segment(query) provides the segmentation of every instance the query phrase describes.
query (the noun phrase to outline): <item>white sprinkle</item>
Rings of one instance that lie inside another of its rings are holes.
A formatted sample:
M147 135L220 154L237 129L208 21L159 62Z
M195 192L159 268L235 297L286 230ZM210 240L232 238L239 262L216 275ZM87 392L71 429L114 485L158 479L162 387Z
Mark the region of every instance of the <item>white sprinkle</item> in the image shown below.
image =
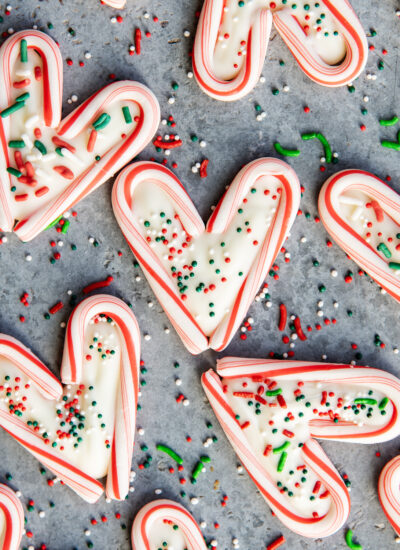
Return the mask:
M90 59L92 56L92 54L88 51L87 50L84 54L84 56L86 59Z
M171 97L168 98L168 103L170 104L174 104L175 102L175 98L171 96Z
M155 489L155 494L158 495L162 494L162 489Z
M25 260L29 262L32 261L32 255L28 253L25 255Z
M40 518L44 518L45 516L45 512L43 511L39 511L39 514L38 514Z
M144 340L147 341L151 340L151 335L147 334L144 335Z
M332 268L330 271L331 276L333 277L337 277L338 273L336 269Z
M197 505L199 501L197 497L192 497L190 500L191 504L196 505Z
M190 37L190 33L191 34L189 30L184 30L183 34L185 38L186 38Z
M175 381L175 383L177 386L181 386L182 384L182 380L179 378L178 377Z
M88 529L87 528L84 532L85 536L89 536L91 535L91 531Z
M194 75L193 76L193 72L189 71L187 74L188 78L191 79L192 79Z
M300 239L300 242L303 243L307 242L307 238L304 236L303 235Z
M190 402L186 397L183 401L183 405L186 406L187 406L191 403Z

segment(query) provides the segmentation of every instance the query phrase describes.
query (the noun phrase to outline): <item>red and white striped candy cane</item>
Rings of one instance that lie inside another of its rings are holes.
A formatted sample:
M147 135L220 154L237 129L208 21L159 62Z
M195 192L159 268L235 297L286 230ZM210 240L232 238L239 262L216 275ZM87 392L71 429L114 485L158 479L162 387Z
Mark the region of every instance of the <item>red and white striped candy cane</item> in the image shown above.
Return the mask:
M130 308L121 300L110 295L101 294L84 299L73 311L68 322L61 369L61 377L64 384L79 384L82 379L85 337L86 328L93 317L100 314L105 314L111 317L116 324L120 334L121 348L121 369L119 387L116 401L115 420L110 462L107 477L106 493L109 498L120 500L125 498L129 490L129 478L133 451L139 383L140 345L140 331L136 320Z
M387 462L380 475L378 485L378 492L381 505L386 515L397 535L400 535L400 455Z
M322 59L298 22L291 7L276 11L273 16L273 23L306 75L315 82L324 86L333 87L343 86L350 83L359 76L366 64L368 55L368 45L366 36L362 26L350 3L346 0L320 0L320 6L321 12L327 13L334 19L338 30L345 40L346 48L346 54L343 60L338 64L330 65Z
M262 158L249 163L239 172L215 209L205 228L202 220L179 180L173 173L162 165L150 162L138 162L127 167L118 177L113 188L112 199L114 212L121 229L143 270L153 290L185 345L191 353L197 354L210 347L219 351L227 346L238 328L285 240L297 214L300 198L300 186L295 172L284 162L271 158ZM231 309L211 335L206 335L200 327L182 299L167 270L141 233L138 222L132 212L133 196L136 188L147 181L155 184L169 196L185 230L194 240L205 232L210 233L223 234L228 228L243 199L258 179L264 176L275 176L282 185L282 193L274 220L238 293Z
M254 5L254 11L249 19L249 27L239 55L245 58L236 75L231 79L221 79L215 66L215 48L219 41L230 41L229 31L222 36L221 28L227 13L234 8L234 3L226 0L205 0L198 24L193 53L193 67L195 76L201 88L213 98L226 101L232 101L242 98L252 90L259 80L265 59L272 21L302 69L313 81L325 86L341 86L349 83L359 75L366 63L368 52L367 40L361 24L347 0L321 0L319 10L333 20L338 33L343 37L346 51L344 59L340 63L331 65L324 61L318 52L317 45L309 34L310 29L307 20L310 12L305 12L304 22L299 20L298 8L294 14L292 7L282 4L266 7ZM240 9L236 17L235 25L240 25ZM251 8L246 6L243 10Z
M16 494L8 487L0 483L0 550L18 550L24 529L24 513L22 505Z
M153 536L159 533L160 527L164 523L171 526L171 531L174 524L178 526L178 532L182 533L186 544L187 550L206 550L207 547L205 543L204 538L193 516L181 505L173 501L164 499L151 502L143 507L136 516L132 528L131 538L133 550L152 550L154 547L149 539Z
M142 84L131 81L113 82L94 94L60 123L62 94L62 61L58 46L46 35L38 31L22 31L11 36L0 48L0 107L2 111L10 106L15 96L15 84L21 94L30 91L30 79L15 82L15 67L20 55L22 40L26 42L27 53L33 50L40 55L43 65L40 75L43 91L43 113L38 112L39 120L35 123L39 132L44 127L57 128L52 135L45 134L54 151L58 143L65 160L60 159L61 166L54 166L61 178L56 191L49 189L52 183L37 170L34 183L25 185L23 194L17 195L22 202L17 202L16 194L10 191L13 176L6 171L9 166L13 167L15 150L8 146L13 114L0 119L1 154L0 159L0 227L5 231L11 231L15 220L19 223L13 228L21 240L27 241L32 239L77 202L103 183L141 151L151 140L158 127L160 115L158 102L150 90ZM106 110L119 105L129 108L129 103L139 114L129 121L133 125L131 130L121 111L111 126L115 141L110 140L110 147L97 158L94 149L98 131L93 127L83 152L82 139L99 117L107 114ZM40 189L38 194L31 192L32 185L35 189ZM21 215L18 210L20 203L24 209ZM30 201L27 215L25 201ZM71 168L63 166L72 161ZM80 153L85 156L83 160L78 157ZM28 97L26 103L33 99ZM50 198L46 200L47 192Z
M325 537L339 529L347 519L350 509L350 502L347 489L335 468L313 437L333 440L366 443L386 441L400 435L400 381L391 374L373 368L336 364L324 364L296 361L281 361L227 357L217 362L217 374L211 369L203 375L202 382L205 392L222 427L240 459L265 499L282 522L295 532L307 537ZM312 419L309 423L310 438L304 442L301 453L304 463L322 482L327 489L331 498L330 508L325 515L317 517L308 517L300 513L274 483L270 474L250 445L243 428L238 421L226 395L227 389L224 385L231 379L242 379L269 381L296 381L338 385L346 385L359 388L371 388L382 393L393 405L393 412L383 425L361 425L343 421L333 422L331 418Z
M396 234L384 236L385 242L384 254L380 253L379 248L372 246L368 240L351 226L351 221L343 216L341 203L349 203L350 198L346 197L346 193L360 192L370 199L365 205L362 200L358 206L356 197L353 207L363 209L368 208L373 220L373 225L379 228L386 223L385 218L400 227L400 196L386 184L374 175L362 170L351 169L339 172L331 176L325 183L320 192L318 203L320 216L327 231L344 251L384 289L399 302L400 298L400 278L396 275L400 267L395 246L397 241ZM387 241L387 237L391 238L391 242ZM394 224L390 229L394 230Z

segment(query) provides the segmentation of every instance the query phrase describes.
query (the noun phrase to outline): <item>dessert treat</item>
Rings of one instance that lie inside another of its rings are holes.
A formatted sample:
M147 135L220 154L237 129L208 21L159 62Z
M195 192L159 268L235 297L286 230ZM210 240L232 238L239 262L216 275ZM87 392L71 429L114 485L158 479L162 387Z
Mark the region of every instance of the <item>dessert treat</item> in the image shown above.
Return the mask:
M211 369L202 376L203 387L218 419L235 451L272 510L286 526L302 536L316 538L329 536L341 527L348 517L350 506L348 491L338 472L314 438L363 443L383 442L398 436L400 432L400 380L388 373L372 368L338 364L232 358L228 357L217 362L217 374Z
M24 529L24 512L20 500L10 488L0 483L0 550L18 550Z
M150 162L138 162L127 167L117 178L112 195L114 212L122 231L166 313L188 350L195 355L209 348L220 351L228 345L239 326L286 238L297 214L300 198L300 186L295 172L284 162L271 158L261 158L246 165L237 175L210 217L206 227L178 178L164 166Z
M156 500L145 505L139 512L135 518L132 528L132 545L134 550L157 550L161 548L177 550L206 550L207 547L202 534L196 522L193 517L182 505L170 500Z
M367 40L361 24L347 0L323 0L299 5L282 0L267 2L263 0L205 0L198 24L193 53L193 63L194 73L200 86L207 94L216 99L230 101L243 97L253 89L259 80L264 64L272 22L307 76L319 84L332 87L346 85L356 78L363 69L366 63L368 52Z
M378 486L378 492L381 505L387 517L396 533L400 536L400 456L397 456L387 463L380 474Z
M159 125L159 105L151 90L136 82L124 81L111 83L93 95L61 121L62 91L62 60L58 45L46 34L33 30L16 32L6 40L0 49L0 131L1 141L0 164L0 228L4 231L15 231L22 241L27 241L32 239L67 210L113 175L143 149L151 140Z
M32 352L12 337L1 335L0 342L0 425L47 467L88 502L95 502L103 492L103 485L97 480L107 476L106 493L109 498L123 500L128 493L130 469L133 449L138 390L138 374L140 357L140 335L138 325L130 308L121 300L108 295L98 295L84 299L73 311L67 326L61 370L61 377L64 387Z
M320 193L318 205L320 216L328 232L341 248L384 289L397 300L400 300L400 196L386 184L374 175L364 171L355 169L341 171L330 177L323 186Z

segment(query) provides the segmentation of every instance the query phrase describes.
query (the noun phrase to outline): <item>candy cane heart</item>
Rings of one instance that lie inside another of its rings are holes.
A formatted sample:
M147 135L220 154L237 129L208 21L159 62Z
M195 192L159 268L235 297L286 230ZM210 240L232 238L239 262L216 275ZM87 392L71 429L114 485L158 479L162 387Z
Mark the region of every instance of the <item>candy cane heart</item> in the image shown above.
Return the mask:
M378 485L378 492L381 505L386 515L397 535L400 535L400 455L387 462L380 475Z
M38 31L30 30L15 33L4 42L0 49L0 142L0 226L3 231L15 231L21 240L27 241L32 239L67 210L103 183L141 151L149 143L157 129L159 121L159 105L151 91L141 84L131 81L113 82L95 93L60 122L62 101L62 61L59 47L50 37Z
M140 345L139 330L135 319L129 307L119 299L104 294L86 299L74 309L68 324L61 371L63 380L67 385L63 388L58 381L35 356L15 340L2 336L0 352L0 425L60 479L88 502L95 502L104 491L103 486L98 480L107 476L106 492L109 498L123 499L128 491L138 390L138 376Z
M17 550L19 549L24 527L24 513L22 505L19 499L13 491L8 487L0 483L0 550Z
M247 164L237 175L210 217L206 227L178 178L164 166L149 162L134 163L121 172L113 188L112 199L114 212L120 227L155 293L174 327L190 352L196 354L210 348L220 351L227 346L240 324L285 240L297 214L300 197L300 186L295 172L285 163L272 158L262 158Z
M338 472L314 438L363 443L372 443L386 441L400 435L400 380L388 373L373 368L336 364L324 364L296 361L283 361L233 358L227 357L217 362L217 374L211 369L202 376L203 387L214 411L226 435L250 476L273 511L286 526L302 536L316 538L329 536L340 528L347 519L350 509L349 493Z
M118 346L120 356L118 363L103 367L103 373L106 383L102 386L100 396L107 403L114 387L115 395L113 402L115 420L111 440L107 446L111 448L106 467L107 478L106 493L109 498L123 500L129 492L129 481L136 423L136 413L139 388L140 334L137 322L130 308L121 300L109 295L97 295L83 300L73 311L68 323L61 369L61 377L64 384L86 385L88 379L85 371L94 358L92 353L87 356L88 328L101 319L106 326L112 323L115 327L117 335L110 333L117 339L113 344ZM90 346L98 347L93 353L115 358L112 339L110 339L110 350L100 349L98 336L93 336L93 342ZM107 383L107 373L112 367L116 370Z
M200 86L207 94L216 99L230 101L242 98L252 90L259 80L265 59L272 21L302 69L313 81L325 86L341 86L349 83L358 76L366 64L368 51L367 40L361 24L347 0L323 0L314 6L308 4L291 6L279 0L268 5L264 0L255 0L251 2L238 2L234 0L205 0L198 24L193 53L193 67L195 76Z
M345 0L320 0L318 10L314 9L313 14L316 21L317 31L305 16L305 22L301 21L290 5L274 12L273 19L274 25L287 45L305 74L315 82L324 86L333 87L343 86L350 83L359 76L366 64L368 55L368 45L366 35L360 22L349 2ZM323 13L324 19L320 18Z
M206 550L207 547L198 525L192 515L181 505L173 501L164 499L154 501L149 503L142 508L136 516L132 528L132 544L133 550L150 550L163 547L163 543L167 542L169 548L184 548L187 550Z
M399 302L400 298L400 251L398 235L400 234L400 196L386 184L374 175L364 171L354 169L339 172L330 177L323 186L320 192L318 204L320 216L326 229L341 248L384 289Z

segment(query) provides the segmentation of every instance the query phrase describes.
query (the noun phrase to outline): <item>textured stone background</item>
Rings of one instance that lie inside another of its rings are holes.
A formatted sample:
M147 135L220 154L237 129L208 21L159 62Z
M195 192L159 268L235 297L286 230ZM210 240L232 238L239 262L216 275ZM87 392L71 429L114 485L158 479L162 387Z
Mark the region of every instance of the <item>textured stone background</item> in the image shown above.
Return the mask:
M297 359L319 360L324 353L332 361L348 362L356 358L351 343L357 343L363 356L361 361L400 375L399 358L392 349L400 345L398 305L366 278L357 276L357 268L338 247L326 248L327 235L321 224L314 223L318 191L325 178L336 170L352 167L364 168L383 178L390 174L393 187L400 192L400 155L380 147L380 138L393 139L397 128L380 128L378 119L400 114L399 95L400 74L398 0L352 0L367 33L374 27L378 34L368 40L376 47L370 54L366 72L356 81L354 94L346 88L327 90L307 80L274 30L264 70L265 81L250 96L235 104L218 103L205 96L187 75L191 67L189 55L201 0L127 0L122 23L112 23L111 17L119 13L93 0L11 0L12 11L0 25L4 34L36 25L43 30L52 22L51 36L59 41L64 59L72 58L73 66L64 66L65 113L71 109L66 100L76 93L80 102L107 82L111 72L121 79L136 79L150 86L160 101L163 117L173 114L184 146L168 157L179 164L176 170L204 218L242 164L261 156L274 155L273 141L303 150L301 156L290 161L305 188L301 209L312 217L299 216L286 246L292 257L289 264L278 258L280 280L269 279L272 306L268 309L262 301L251 306L254 328L244 343L236 335L226 353L262 357L272 351L287 352L277 328L279 302L284 301L290 313L299 314L304 326L322 321L316 314L318 300L323 299L324 316L337 319L337 323L312 332L306 342L297 342L294 351ZM291 533L276 520L246 474L238 475L236 458L205 399L200 383L200 373L215 364L216 354L210 351L196 358L187 353L173 330L166 335L167 320L144 279L133 265L133 259L113 217L110 200L111 181L79 204L67 235L62 238L61 259L52 266L50 240L59 238L54 229L41 235L32 243L22 244L12 235L0 248L0 330L23 340L58 374L64 333L61 323L66 321L70 311L68 289L80 299L82 286L113 274L110 292L132 303L143 334L150 334L152 339L143 342L142 356L147 368L137 423L146 433L138 437L132 464L138 473L130 499L122 504L101 502L90 507L66 487L49 488L39 470L39 464L5 433L0 431L0 482L11 472L11 485L23 492L22 502L35 499L35 510L27 513L27 526L35 534L31 542L24 538L23 545L45 543L53 550L84 549L89 539L97 549L130 549L129 532L136 510L155 497L154 490L162 489L162 495L182 501L199 521L206 521L205 535L223 550L232 548L231 537L238 537L243 550L261 550L282 531L291 550L345 548L344 530L324 541L305 540ZM397 454L399 446L397 440L381 445L322 444L340 472L350 476L352 509L348 524L366 549L394 547L394 534L379 505L376 489L378 475L385 462ZM155 451L155 443L167 443L183 455L187 477L201 453L209 453L212 469L201 475L197 485L180 486L178 473L168 473L169 460ZM339 164L320 173L321 148L318 142L301 143L300 132L322 131L339 154ZM151 31L151 38L144 38L142 56L128 56L135 27ZM206 156L210 161L208 179L202 180L190 170L193 164ZM46 321L43 314L58 300L64 300L64 309ZM175 397L181 390L191 402L188 408L176 403ZM268 116L261 122L256 121L255 103L259 103ZM141 158L164 158L150 146L142 153ZM29 293L31 305L25 309L18 299L24 291ZM150 468L140 471L137 466L150 454L153 458ZM192 133L207 141L205 150L189 139ZM219 440L205 450L202 441L215 434ZM387 345L384 349L374 346L375 333ZM355 282L346 285L343 278L352 269ZM159 17L159 23L143 18L146 11ZM226 509L219 504L224 494L230 496ZM385 70L377 71L378 59L385 59ZM327 292L321 297L317 287L325 283ZM174 384L177 375L183 380L180 389ZM99 526L90 526L91 517L99 519ZM339 272L336 280L329 273L333 267ZM100 515L106 514L109 522L101 524ZM200 500L195 507L189 500L194 496ZM310 105L311 113L303 113L303 105ZM90 236L99 242L98 248L89 242ZM172 82L179 82L179 90L172 91ZM26 324L19 323L19 315L26 315ZM84 59L84 51L92 52L91 59ZM377 74L376 80L366 78L367 73ZM170 96L177 98L173 106L167 102ZM361 115L361 107L368 107L368 115ZM189 433L193 440L189 445L184 439ZM277 97L270 92L273 88L281 90ZM121 521L114 518L115 511L121 512ZM83 533L86 528L92 529L89 538ZM281 91L284 85L291 87L288 93ZM366 132L360 132L360 124L366 124ZM320 267L313 267L313 259L318 259ZM185 28L192 36L184 38ZM180 498L182 488L188 496Z

